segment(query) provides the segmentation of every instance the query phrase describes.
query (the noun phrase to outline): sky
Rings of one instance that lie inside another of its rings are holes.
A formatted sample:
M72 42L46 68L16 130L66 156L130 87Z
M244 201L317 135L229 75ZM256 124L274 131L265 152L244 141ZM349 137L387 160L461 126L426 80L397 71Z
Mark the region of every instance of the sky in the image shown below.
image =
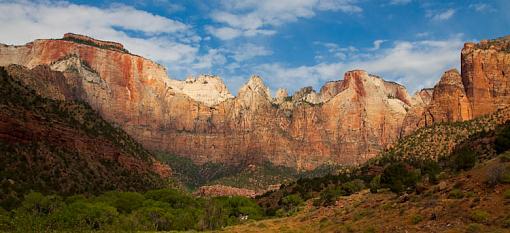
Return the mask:
M406 86L411 93L422 88L434 86L443 72L451 68L460 68L460 51L464 42L498 38L510 34L510 0L208 0L149 0L111 1L107 0L39 1L0 1L0 43L17 45L44 38L61 38L64 33L71 32L87 35L100 39L120 42L131 52L153 60L165 66L171 79L184 79L189 75L210 74L221 76L230 91L235 94L251 75L260 75L266 84L273 92L278 88L286 88L292 93L302 87L311 86L317 91L327 81L342 79L347 70L360 69Z

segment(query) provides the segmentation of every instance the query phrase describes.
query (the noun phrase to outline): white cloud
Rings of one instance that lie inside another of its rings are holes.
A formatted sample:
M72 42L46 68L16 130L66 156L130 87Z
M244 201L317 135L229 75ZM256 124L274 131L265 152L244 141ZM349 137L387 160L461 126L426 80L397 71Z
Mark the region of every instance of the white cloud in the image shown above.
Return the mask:
M406 86L411 92L426 87L432 87L440 77L445 70L452 68L458 68L460 63L459 55L463 42L459 36L450 39L439 41L426 40L413 42L405 41L396 41L390 48L380 49L364 56L353 56L343 61L330 63L324 62L310 66L288 67L281 64L264 64L255 68L254 72L259 73L265 77L271 77L265 80L273 90L282 86L292 91L303 86L312 86L318 89L328 80L338 80L343 79L343 75L346 71L356 69L363 69L371 73L379 75L388 80L396 81Z
M390 4L393 5L404 5L408 4L413 0L390 0Z
M263 56L271 55L272 51L262 46L260 46L253 44L249 43L241 46L236 49L233 53L232 57L238 62L239 62L251 59L256 57Z
M474 3L476 4L471 4L470 3L469 8L473 9L478 12L493 12L497 11L490 5L485 3Z
M373 48L369 49L373 51L380 49L381 45L385 42L387 41L385 40L375 40L373 43Z
M444 21L450 19L456 12L456 10L454 9L447 9L447 10L439 12L428 12L427 15L429 17L433 20L438 21Z
M273 28L282 24L295 21L301 18L310 18L316 15L316 11L339 11L347 13L357 13L362 12L361 8L355 4L357 0L280 0L276 1L272 0L223 0L221 3L222 8L212 11L210 17L221 26L209 27L208 32L221 39L227 40L242 36L271 35L277 33Z
M215 50L209 50L202 55L200 45L201 37L195 33L191 27L181 22L123 5L113 5L109 7L101 8L64 2L43 1L39 2L23 1L0 1L0 42L10 44L23 44L39 38L61 38L64 33L71 32L87 35L99 39L120 42L131 52L154 60L167 65L170 75L180 77L205 70L209 71L214 64L225 64L225 57Z

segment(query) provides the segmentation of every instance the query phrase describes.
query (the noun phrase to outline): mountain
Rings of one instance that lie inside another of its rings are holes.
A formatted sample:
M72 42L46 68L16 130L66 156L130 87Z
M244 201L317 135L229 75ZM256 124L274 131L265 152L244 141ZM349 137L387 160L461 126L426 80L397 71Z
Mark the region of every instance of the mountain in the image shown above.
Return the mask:
M97 193L113 190L145 190L164 186L166 180L171 174L171 168L155 160L153 156L125 132L102 119L89 105L76 99L73 91L76 86L68 86L65 75L46 66L37 66L31 70L17 65L11 65L7 67L0 67L0 152L0 174L2 185L0 202L14 204L12 198L32 190L48 193L58 193L67 195L79 193Z
M432 98L429 103L414 106L406 117L403 127L403 134L406 135L420 127L431 125L436 122L440 122L463 121L472 119L495 112L510 105L510 36L505 37L493 40L484 40L479 43L466 43L461 53L461 74L456 70L450 70L444 73L439 82L434 88L432 94Z
M106 120L121 128L148 149L186 157L198 164L221 163L229 165L256 164L265 161L301 170L310 170L325 164L360 164L375 156L402 137L422 127L436 122L466 120L492 112L509 104L508 38L466 44L462 52L462 72L447 71L435 88L421 91L411 97L404 87L361 70L354 70L346 73L343 80L328 82L318 92L306 86L289 97L286 90L279 90L274 99L261 78L255 75L239 90L237 96L231 95L219 77L206 75L191 77L182 81L169 78L164 68L150 60L130 53L119 43L96 40L89 37L68 33L61 39L37 40L22 46L0 45L0 65L17 64L32 68L41 65L48 65L53 70L63 72L67 82L75 84L72 90L79 100L86 102Z

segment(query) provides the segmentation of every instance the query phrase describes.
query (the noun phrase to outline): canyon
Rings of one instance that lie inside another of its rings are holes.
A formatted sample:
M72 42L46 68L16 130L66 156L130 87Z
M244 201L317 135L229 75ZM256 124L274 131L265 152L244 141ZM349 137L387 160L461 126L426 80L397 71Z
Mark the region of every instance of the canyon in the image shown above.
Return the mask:
M310 87L302 88L290 97L285 89L278 90L274 99L261 77L253 75L238 92L237 96L232 95L219 77L208 75L189 77L183 81L169 78L164 67L150 60L130 53L120 44L69 33L61 39L42 39L18 46L0 44L0 66L15 64L34 70L60 71L65 78L45 80L41 83L33 80L31 86L42 95L61 100L80 100L86 102L107 121L121 128L150 151L160 151L190 158L199 165L208 162L231 164L247 164L265 161L301 170L310 170L325 164L360 164L376 156L401 138L420 128L438 122L448 122L469 120L507 107L510 103L510 37L465 44L461 54L461 71L453 70L446 71L434 88L422 90L411 96L403 85L388 81L362 70L347 71L342 80L328 82L317 92Z

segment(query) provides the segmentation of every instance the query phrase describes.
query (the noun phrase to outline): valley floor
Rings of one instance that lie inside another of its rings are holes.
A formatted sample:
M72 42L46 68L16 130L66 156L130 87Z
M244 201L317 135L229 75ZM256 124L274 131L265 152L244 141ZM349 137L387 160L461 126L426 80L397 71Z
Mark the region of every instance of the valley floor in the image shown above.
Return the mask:
M456 176L444 179L436 185L424 187L420 194L413 193L400 196L388 191L373 194L366 190L347 197L341 197L334 206L317 208L308 201L306 207L294 216L283 218L251 222L223 229L223 232L355 232L390 232L394 233L415 232L466 232L470 233L483 232L510 232L510 184L497 184L491 187L487 182L493 182L499 171L510 166L509 162L502 162L498 159L493 159L477 166L468 172L463 172Z

